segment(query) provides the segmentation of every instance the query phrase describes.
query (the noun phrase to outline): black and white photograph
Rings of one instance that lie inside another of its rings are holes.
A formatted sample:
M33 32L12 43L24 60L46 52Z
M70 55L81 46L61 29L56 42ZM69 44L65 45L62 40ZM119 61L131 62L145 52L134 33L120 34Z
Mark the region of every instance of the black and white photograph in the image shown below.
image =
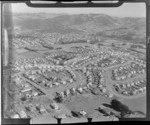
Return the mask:
M141 2L133 3L124 3L120 6L116 7L52 7L30 7L25 2L7 3L3 4L2 9L2 64L1 80L2 84L1 90L2 96L2 113L3 119L10 119L14 120L23 119L30 119L30 124L58 124L59 120L61 124L70 123L81 123L93 122L119 121L120 119L147 118L147 112L147 54L146 47L147 49L146 34L147 30L146 19L146 4Z

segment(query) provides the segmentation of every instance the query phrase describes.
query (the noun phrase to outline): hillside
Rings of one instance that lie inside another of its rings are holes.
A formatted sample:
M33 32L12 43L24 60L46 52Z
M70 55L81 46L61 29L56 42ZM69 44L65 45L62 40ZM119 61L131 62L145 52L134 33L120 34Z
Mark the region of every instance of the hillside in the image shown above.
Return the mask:
M146 19L144 18L137 18L129 17L123 18L113 17L108 15L102 14L80 14L76 15L60 14L48 14L41 13L37 14L15 14L14 17L14 25L21 28L21 29L28 30L39 30L42 32L54 33L54 32L63 34L74 33L85 33L92 34L100 36L108 37L127 40L139 39L144 41L144 40L146 36Z

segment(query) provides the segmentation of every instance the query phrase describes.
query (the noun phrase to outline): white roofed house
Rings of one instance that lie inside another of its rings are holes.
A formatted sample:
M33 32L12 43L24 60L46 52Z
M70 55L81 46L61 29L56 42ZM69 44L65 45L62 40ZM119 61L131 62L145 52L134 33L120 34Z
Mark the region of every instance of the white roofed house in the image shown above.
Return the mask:
M58 82L53 82L52 84L56 86L60 85L60 83Z
M83 90L81 87L77 89L79 92L82 92Z
M40 112L42 115L46 115L47 113L46 109L45 109L44 105L41 104L38 108Z
M80 113L81 115L85 116L87 113L83 110L81 110Z
M63 85L64 84L65 86L66 82L67 81L61 81Z
M34 96L38 96L40 94L36 91L32 91L31 95L32 94Z
M23 110L21 110L19 114L21 118L27 118L27 115L25 111Z
M45 71L46 73L46 69L42 69L43 74Z
M66 90L66 95L68 96L70 94L70 90Z
M26 92L32 90L32 88L30 87L26 87L22 89L21 92Z

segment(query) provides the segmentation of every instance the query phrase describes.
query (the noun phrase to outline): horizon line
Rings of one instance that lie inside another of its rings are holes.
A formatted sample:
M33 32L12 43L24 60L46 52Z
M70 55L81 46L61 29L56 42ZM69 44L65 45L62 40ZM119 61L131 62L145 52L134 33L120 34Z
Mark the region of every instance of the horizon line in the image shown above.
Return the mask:
M125 18L129 17L134 18L146 18L146 16L122 16L124 15L119 16L113 15L102 13L58 13L44 12L12 12L15 14L48 14L61 15L93 15L91 14L95 15L93 14L97 15L101 15L99 14L104 15L105 15L113 17L118 17Z

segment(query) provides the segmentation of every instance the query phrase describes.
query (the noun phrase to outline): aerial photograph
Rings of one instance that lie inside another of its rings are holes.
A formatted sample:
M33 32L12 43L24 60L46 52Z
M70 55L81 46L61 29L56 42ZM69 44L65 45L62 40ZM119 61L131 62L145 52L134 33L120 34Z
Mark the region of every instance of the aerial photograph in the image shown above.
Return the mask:
M129 4L125 3L121 6L116 8L32 8L22 3L12 3L12 10L13 35L11 43L12 51L12 57L10 61L10 68L11 72L7 72L5 66L3 72L4 95L3 102L3 110L4 118L19 119L31 118L31 123L57 123L57 119L61 119L61 123L74 123L87 122L90 118L92 122L107 121L119 121L120 118L146 118L146 33L146 18L145 5L141 3L137 4ZM5 84L5 82L9 77L9 82Z

